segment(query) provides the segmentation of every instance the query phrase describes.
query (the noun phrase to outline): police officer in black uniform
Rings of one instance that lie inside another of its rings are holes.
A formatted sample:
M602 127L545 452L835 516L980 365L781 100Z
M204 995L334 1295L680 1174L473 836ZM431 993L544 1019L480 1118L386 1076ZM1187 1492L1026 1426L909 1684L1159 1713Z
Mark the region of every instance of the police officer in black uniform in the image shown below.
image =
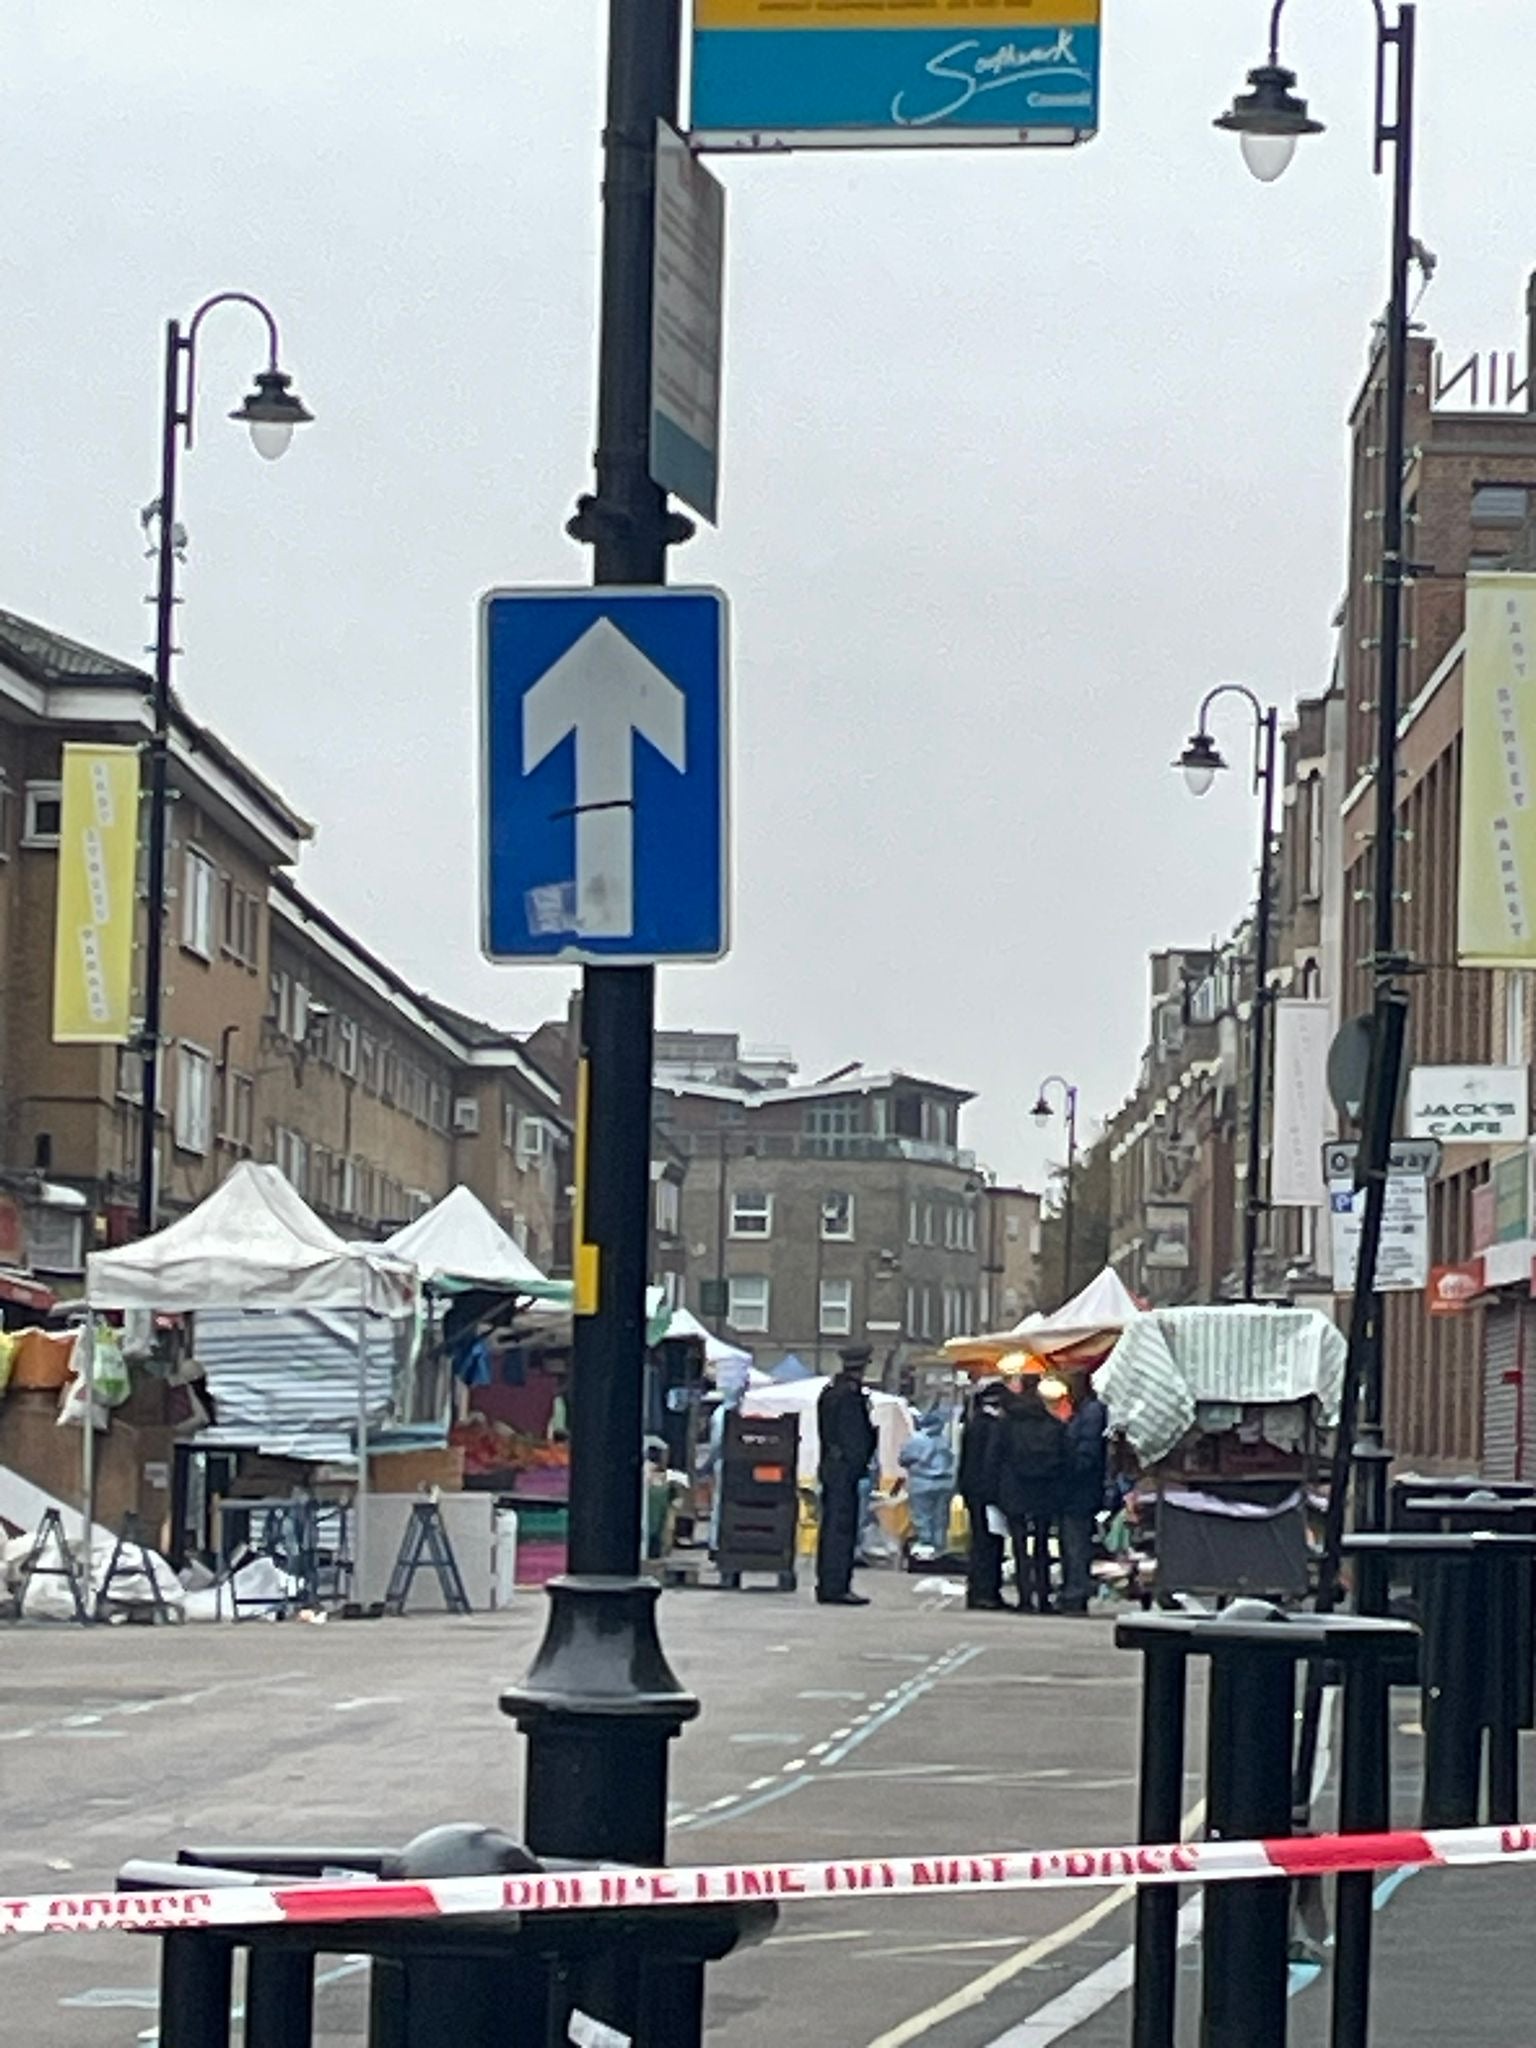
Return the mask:
M864 1374L872 1356L869 1346L842 1349L839 1372L824 1388L818 1400L820 1515L817 1555L817 1602L857 1607L869 1604L867 1598L852 1591L852 1575L859 1531L860 1484L876 1451L877 1437L868 1397L864 1390Z

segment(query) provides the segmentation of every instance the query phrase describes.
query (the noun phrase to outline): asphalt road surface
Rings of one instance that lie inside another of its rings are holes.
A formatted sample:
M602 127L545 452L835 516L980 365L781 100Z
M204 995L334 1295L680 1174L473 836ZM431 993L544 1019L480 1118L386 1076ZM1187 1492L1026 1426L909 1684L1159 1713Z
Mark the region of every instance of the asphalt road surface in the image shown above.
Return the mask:
M541 1626L542 1601L532 1596L504 1617L99 1631L36 1627L0 1631L0 1893L84 1889L107 1882L130 1855L167 1855L191 1840L397 1841L449 1819L518 1824L522 1741L495 1707L500 1687L525 1669ZM1138 1668L1102 1621L971 1614L921 1581L867 1573L871 1609L821 1611L807 1595L679 1593L663 1601L663 1637L678 1673L703 1698L704 1715L674 1746L673 1859L709 1862L1125 1842L1134 1832ZM1124 2048L1129 1909L1114 1892L805 1904L785 1910L775 1938L712 1971L709 2040L723 2048L899 2048L913 2040L938 2048ZM1425 1875L1391 1889L1380 1918L1382 2044L1456 2041L1463 2048L1529 2048L1512 1950L1529 1939L1536 1878ZM13 1939L0 1945L0 2042L27 2048L139 2048L154 2042L154 1945L127 1937ZM364 1973L355 1961L322 1963L319 2043L356 2048L364 2033ZM1292 2032L1298 2045L1326 2039L1326 1977L1298 1973ZM1402 1799L1411 1798L1417 1740L1411 1703L1398 1712ZM1198 1971L1198 1910L1190 1908L1187 1970Z

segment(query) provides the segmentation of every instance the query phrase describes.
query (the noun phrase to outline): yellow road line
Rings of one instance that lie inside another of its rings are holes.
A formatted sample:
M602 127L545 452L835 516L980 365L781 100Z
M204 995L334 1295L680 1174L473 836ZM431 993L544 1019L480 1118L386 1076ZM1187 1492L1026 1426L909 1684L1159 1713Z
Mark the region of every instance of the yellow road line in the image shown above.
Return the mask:
M1031 1942L928 2010L910 2017L869 2044L869 2048L901 2048L984 2002L992 1993L1025 1971L1072 1945L1133 1900L1138 1887L1126 1885L1103 1898L1067 1924ZM1181 1832L1186 1839L1203 1823L1206 1805L1203 1798L1185 1816Z

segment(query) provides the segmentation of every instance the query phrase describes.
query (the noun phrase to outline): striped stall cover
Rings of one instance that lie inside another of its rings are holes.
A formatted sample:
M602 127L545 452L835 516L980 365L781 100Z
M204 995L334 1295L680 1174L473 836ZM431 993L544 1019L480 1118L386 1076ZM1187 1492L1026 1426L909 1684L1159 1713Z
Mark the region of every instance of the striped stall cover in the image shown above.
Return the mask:
M202 1310L195 1317L195 1350L215 1402L219 1434L258 1443L269 1452L321 1460L348 1458L355 1443L358 1400L358 1316L352 1312L317 1310L262 1311ZM407 1420L410 1362L415 1340L414 1320L368 1317L368 1411L373 1429L391 1419Z
M1315 1310L1237 1306L1168 1308L1139 1315L1130 1322L1094 1382L1109 1411L1112 1427L1123 1434L1144 1464L1166 1457L1195 1424L1197 1404L1285 1404L1317 1399L1325 1424L1337 1421L1347 1352L1344 1336L1326 1316Z

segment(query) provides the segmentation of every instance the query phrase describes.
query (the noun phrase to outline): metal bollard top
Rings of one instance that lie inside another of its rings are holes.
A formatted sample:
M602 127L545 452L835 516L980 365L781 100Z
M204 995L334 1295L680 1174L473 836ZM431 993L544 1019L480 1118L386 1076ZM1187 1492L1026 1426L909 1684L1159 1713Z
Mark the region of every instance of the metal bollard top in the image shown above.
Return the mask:
M1117 1624L1116 1646L1149 1653L1159 1651L1208 1656L1267 1654L1300 1662L1319 1655L1339 1659L1391 1656L1411 1647L1419 1632L1412 1623L1339 1614L1290 1613L1262 1600L1241 1600L1218 1613L1138 1615Z
M1359 1533L1346 1536L1343 1547L1345 1555L1465 1558L1481 1555L1517 1557L1536 1555L1536 1533L1498 1530L1463 1530L1449 1531L1404 1531Z

